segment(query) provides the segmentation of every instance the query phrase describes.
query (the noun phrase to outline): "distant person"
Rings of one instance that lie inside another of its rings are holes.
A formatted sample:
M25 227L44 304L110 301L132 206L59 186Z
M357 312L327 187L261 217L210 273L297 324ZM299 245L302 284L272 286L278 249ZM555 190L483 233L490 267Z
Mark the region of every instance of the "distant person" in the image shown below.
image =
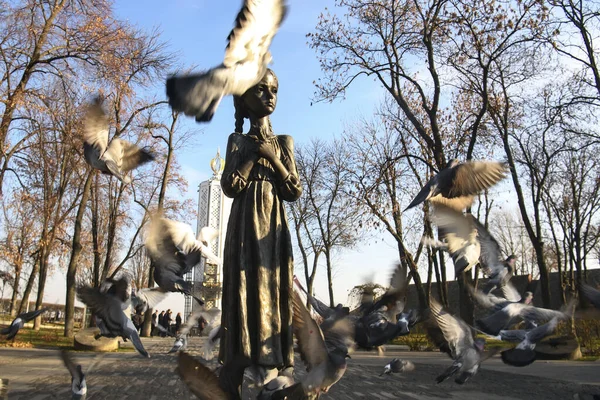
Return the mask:
M159 324L163 325L164 323L164 316L165 312L164 310L158 315L158 319L157 324ZM163 332L159 332L159 336L162 337L164 337L164 333Z
M182 313L178 312L175 321L175 333L179 333L181 327L182 321L181 314Z
M156 309L152 315L151 320L152 329L151 330L151 336L155 336L154 335L156 332L158 320L158 312Z
M164 328L170 331L170 327L172 319L171 316L171 311L169 308L165 313L162 320ZM166 336L166 334L162 334L165 336Z

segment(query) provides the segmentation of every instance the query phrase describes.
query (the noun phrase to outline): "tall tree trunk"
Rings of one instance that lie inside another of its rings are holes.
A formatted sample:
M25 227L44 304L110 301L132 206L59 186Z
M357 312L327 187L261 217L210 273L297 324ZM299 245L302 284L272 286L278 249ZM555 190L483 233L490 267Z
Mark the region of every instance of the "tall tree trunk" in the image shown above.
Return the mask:
M27 309L27 305L29 301L29 298L39 271L39 267L40 257L38 252L38 254L32 268L32 271L29 277L28 282L24 291L22 300L18 309L17 315L23 312Z
M331 255L328 248L327 250L326 248L325 252L327 272L328 286L329 299L330 307L335 307L333 289L332 267L331 260Z
M43 299L48 267L49 261L49 249L44 245L40 258L39 278L38 285L38 290L36 302L35 306L35 310L41 310L43 303ZM34 319L34 330L39 330L41 326L41 320L42 318L41 315Z
M530 240L534 249L540 275L540 279L543 307L550 308L550 294L549 275L544 256L544 245L540 234L536 235L536 231L540 231L540 223L539 218L536 218L536 227L532 225L525 202L523 192L516 169L515 161L513 157L512 150L509 143L507 134L501 134L503 144L510 170L513 183L517 196L520 213ZM539 204L534 204L533 207L536 214L540 212L539 208Z
M80 204L75 219L73 236L71 257L69 263L67 271L66 291L65 312L65 318L64 337L72 337L74 333L75 288L76 280L76 275L80 254L82 249L81 240L81 230L82 222L90 195L94 172L91 168L87 175Z
M15 267L15 273L13 286L13 290L10 303L10 316L12 317L16 316L16 309L20 279L22 268L22 258L19 263Z

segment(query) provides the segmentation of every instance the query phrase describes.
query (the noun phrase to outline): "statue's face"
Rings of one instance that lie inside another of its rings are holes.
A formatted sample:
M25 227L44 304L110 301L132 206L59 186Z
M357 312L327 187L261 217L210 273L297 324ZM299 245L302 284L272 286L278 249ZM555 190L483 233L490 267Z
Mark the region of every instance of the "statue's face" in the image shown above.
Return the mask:
M268 72L258 84L248 90L244 95L244 101L247 108L255 117L260 118L270 115L275 109L277 101L278 83L277 79L273 74Z

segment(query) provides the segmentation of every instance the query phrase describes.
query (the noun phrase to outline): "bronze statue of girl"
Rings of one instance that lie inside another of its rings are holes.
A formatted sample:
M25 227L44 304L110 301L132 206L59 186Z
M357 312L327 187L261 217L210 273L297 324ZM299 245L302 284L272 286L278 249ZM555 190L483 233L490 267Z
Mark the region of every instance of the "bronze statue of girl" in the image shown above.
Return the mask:
M268 115L274 111L277 99L278 81L273 71L268 70L262 80L241 96L234 98L236 123L235 132L229 136L225 165L220 184L226 196L234 198L228 224L224 249L223 272L222 321L223 335L221 342L219 358L224 365L243 355L249 359L255 370L261 370L264 375L272 377L277 371L293 369L292 308L290 293L293 283L293 259L291 237L286 216L284 201L292 202L298 199L302 192L294 158L293 139L286 135L274 135ZM250 129L245 135L242 128L246 117L250 120Z

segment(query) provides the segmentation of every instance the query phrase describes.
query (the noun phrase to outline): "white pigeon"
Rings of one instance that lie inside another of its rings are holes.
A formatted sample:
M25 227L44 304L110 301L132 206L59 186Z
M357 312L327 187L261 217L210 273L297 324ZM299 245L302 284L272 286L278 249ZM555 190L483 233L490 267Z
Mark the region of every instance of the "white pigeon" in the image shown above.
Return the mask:
M154 156L150 152L122 139L114 138L109 142L109 129L108 118L102 106L102 101L98 96L88 107L85 118L84 127L84 156L89 165L105 174L113 175L126 184L131 182L131 178L125 175L130 171L143 164L153 160Z
M203 73L184 76L174 76L167 79L166 90L170 106L176 111L180 111L189 116L194 116L197 122L206 122L210 121L223 97L227 95L235 95L240 96L262 79L272 58L269 49L271 42L284 19L287 11L286 0L245 0L236 20L234 28L228 36L228 44L222 64Z

